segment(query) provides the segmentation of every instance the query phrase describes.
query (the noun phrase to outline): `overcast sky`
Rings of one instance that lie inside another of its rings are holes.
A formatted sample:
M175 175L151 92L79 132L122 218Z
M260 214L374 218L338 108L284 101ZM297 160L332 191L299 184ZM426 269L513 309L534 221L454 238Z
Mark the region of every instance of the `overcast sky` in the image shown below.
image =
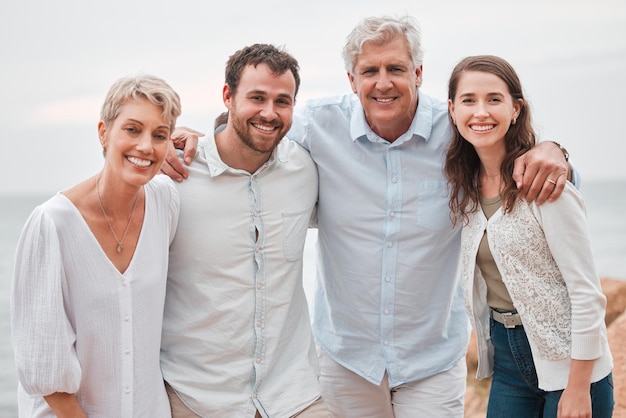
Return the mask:
M111 0L99 2L76 0L5 0L0 7L0 111L2 152L0 156L0 193L51 193L70 186L100 170L103 161L96 131L100 106L109 87L117 78L143 71L165 78L182 96L183 113L178 123L204 131L209 129L215 116L224 109L221 100L224 64L230 54L246 45L259 42L282 45L300 61L302 80L299 103L310 97L346 92L349 88L340 55L345 37L361 18L373 15L414 15L422 27L425 51L423 91L444 98L450 70L461 57L476 54L498 54L512 63L521 77L540 137L560 141L570 150L573 162L585 179L626 178L626 138L623 133L626 65L626 7L623 0L455 1L340 0L286 1L222 1L212 5L207 1Z

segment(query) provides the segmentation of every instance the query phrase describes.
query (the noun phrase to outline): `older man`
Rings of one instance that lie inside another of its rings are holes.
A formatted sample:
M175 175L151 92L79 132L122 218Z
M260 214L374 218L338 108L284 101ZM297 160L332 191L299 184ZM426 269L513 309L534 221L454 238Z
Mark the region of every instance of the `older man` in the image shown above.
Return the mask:
M313 330L319 350L323 396L331 412L338 417L404 418L423 417L462 417L466 375L465 358L469 329L459 285L460 228L453 228L448 207L447 183L443 170L445 152L451 137L446 102L428 96L419 89L422 81L422 51L419 27L414 19L407 17L374 17L363 19L348 36L343 52L346 69L353 94L311 100L297 111L288 137L307 148L318 167L319 176L317 285L314 300ZM516 161L515 175L523 195L539 202L557 198L564 188L569 168L563 152L555 143L542 143ZM178 171L185 172L179 162L172 161ZM548 179L559 179L553 185Z

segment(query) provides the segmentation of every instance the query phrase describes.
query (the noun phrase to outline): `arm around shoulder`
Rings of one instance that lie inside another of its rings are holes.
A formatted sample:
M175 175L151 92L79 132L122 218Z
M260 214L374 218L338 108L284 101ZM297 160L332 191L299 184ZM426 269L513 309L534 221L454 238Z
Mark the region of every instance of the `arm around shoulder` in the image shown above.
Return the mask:
M550 141L545 141L538 144L521 156L516 159L514 167L513 178L517 182L517 187L520 191L520 196L529 201L534 201L540 205L547 201L553 201L559 198L565 186L565 182L572 177L569 162L569 153L563 151L564 148L557 143Z
M188 171L185 166L190 164L196 153L199 140L205 134L186 127L177 127L171 135L171 144L166 159L161 168L161 172L176 181L180 182L188 177ZM175 149L183 150L182 156L179 156Z

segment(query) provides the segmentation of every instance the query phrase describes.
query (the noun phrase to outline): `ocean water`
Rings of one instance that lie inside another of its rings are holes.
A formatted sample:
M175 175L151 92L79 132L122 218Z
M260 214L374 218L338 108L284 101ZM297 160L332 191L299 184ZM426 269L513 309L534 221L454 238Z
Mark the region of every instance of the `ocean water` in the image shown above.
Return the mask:
M36 205L46 200L49 196L0 196L0 418L12 418L17 416L16 399L17 379L14 366L13 355L10 339L9 312L9 295L16 243L25 220ZM626 280L626 217L623 213L626 203L626 179L616 181L591 181L583 183L581 190L586 202L589 226L596 262L600 276ZM310 230L305 249L305 265L304 284L308 295L312 290L315 272L314 260L316 231Z

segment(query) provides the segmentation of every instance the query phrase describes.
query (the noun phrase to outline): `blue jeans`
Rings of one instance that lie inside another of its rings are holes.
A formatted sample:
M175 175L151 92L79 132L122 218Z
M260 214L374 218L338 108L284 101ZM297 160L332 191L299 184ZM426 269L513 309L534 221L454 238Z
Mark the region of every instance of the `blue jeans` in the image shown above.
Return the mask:
M491 336L495 351L494 370L487 411L487 418L549 418L557 416L557 407L563 390L547 392L539 388L535 367L527 337L523 327L507 328L492 319L491 324ZM603 379L591 385L592 414L593 418L611 418L614 406L612 373Z

